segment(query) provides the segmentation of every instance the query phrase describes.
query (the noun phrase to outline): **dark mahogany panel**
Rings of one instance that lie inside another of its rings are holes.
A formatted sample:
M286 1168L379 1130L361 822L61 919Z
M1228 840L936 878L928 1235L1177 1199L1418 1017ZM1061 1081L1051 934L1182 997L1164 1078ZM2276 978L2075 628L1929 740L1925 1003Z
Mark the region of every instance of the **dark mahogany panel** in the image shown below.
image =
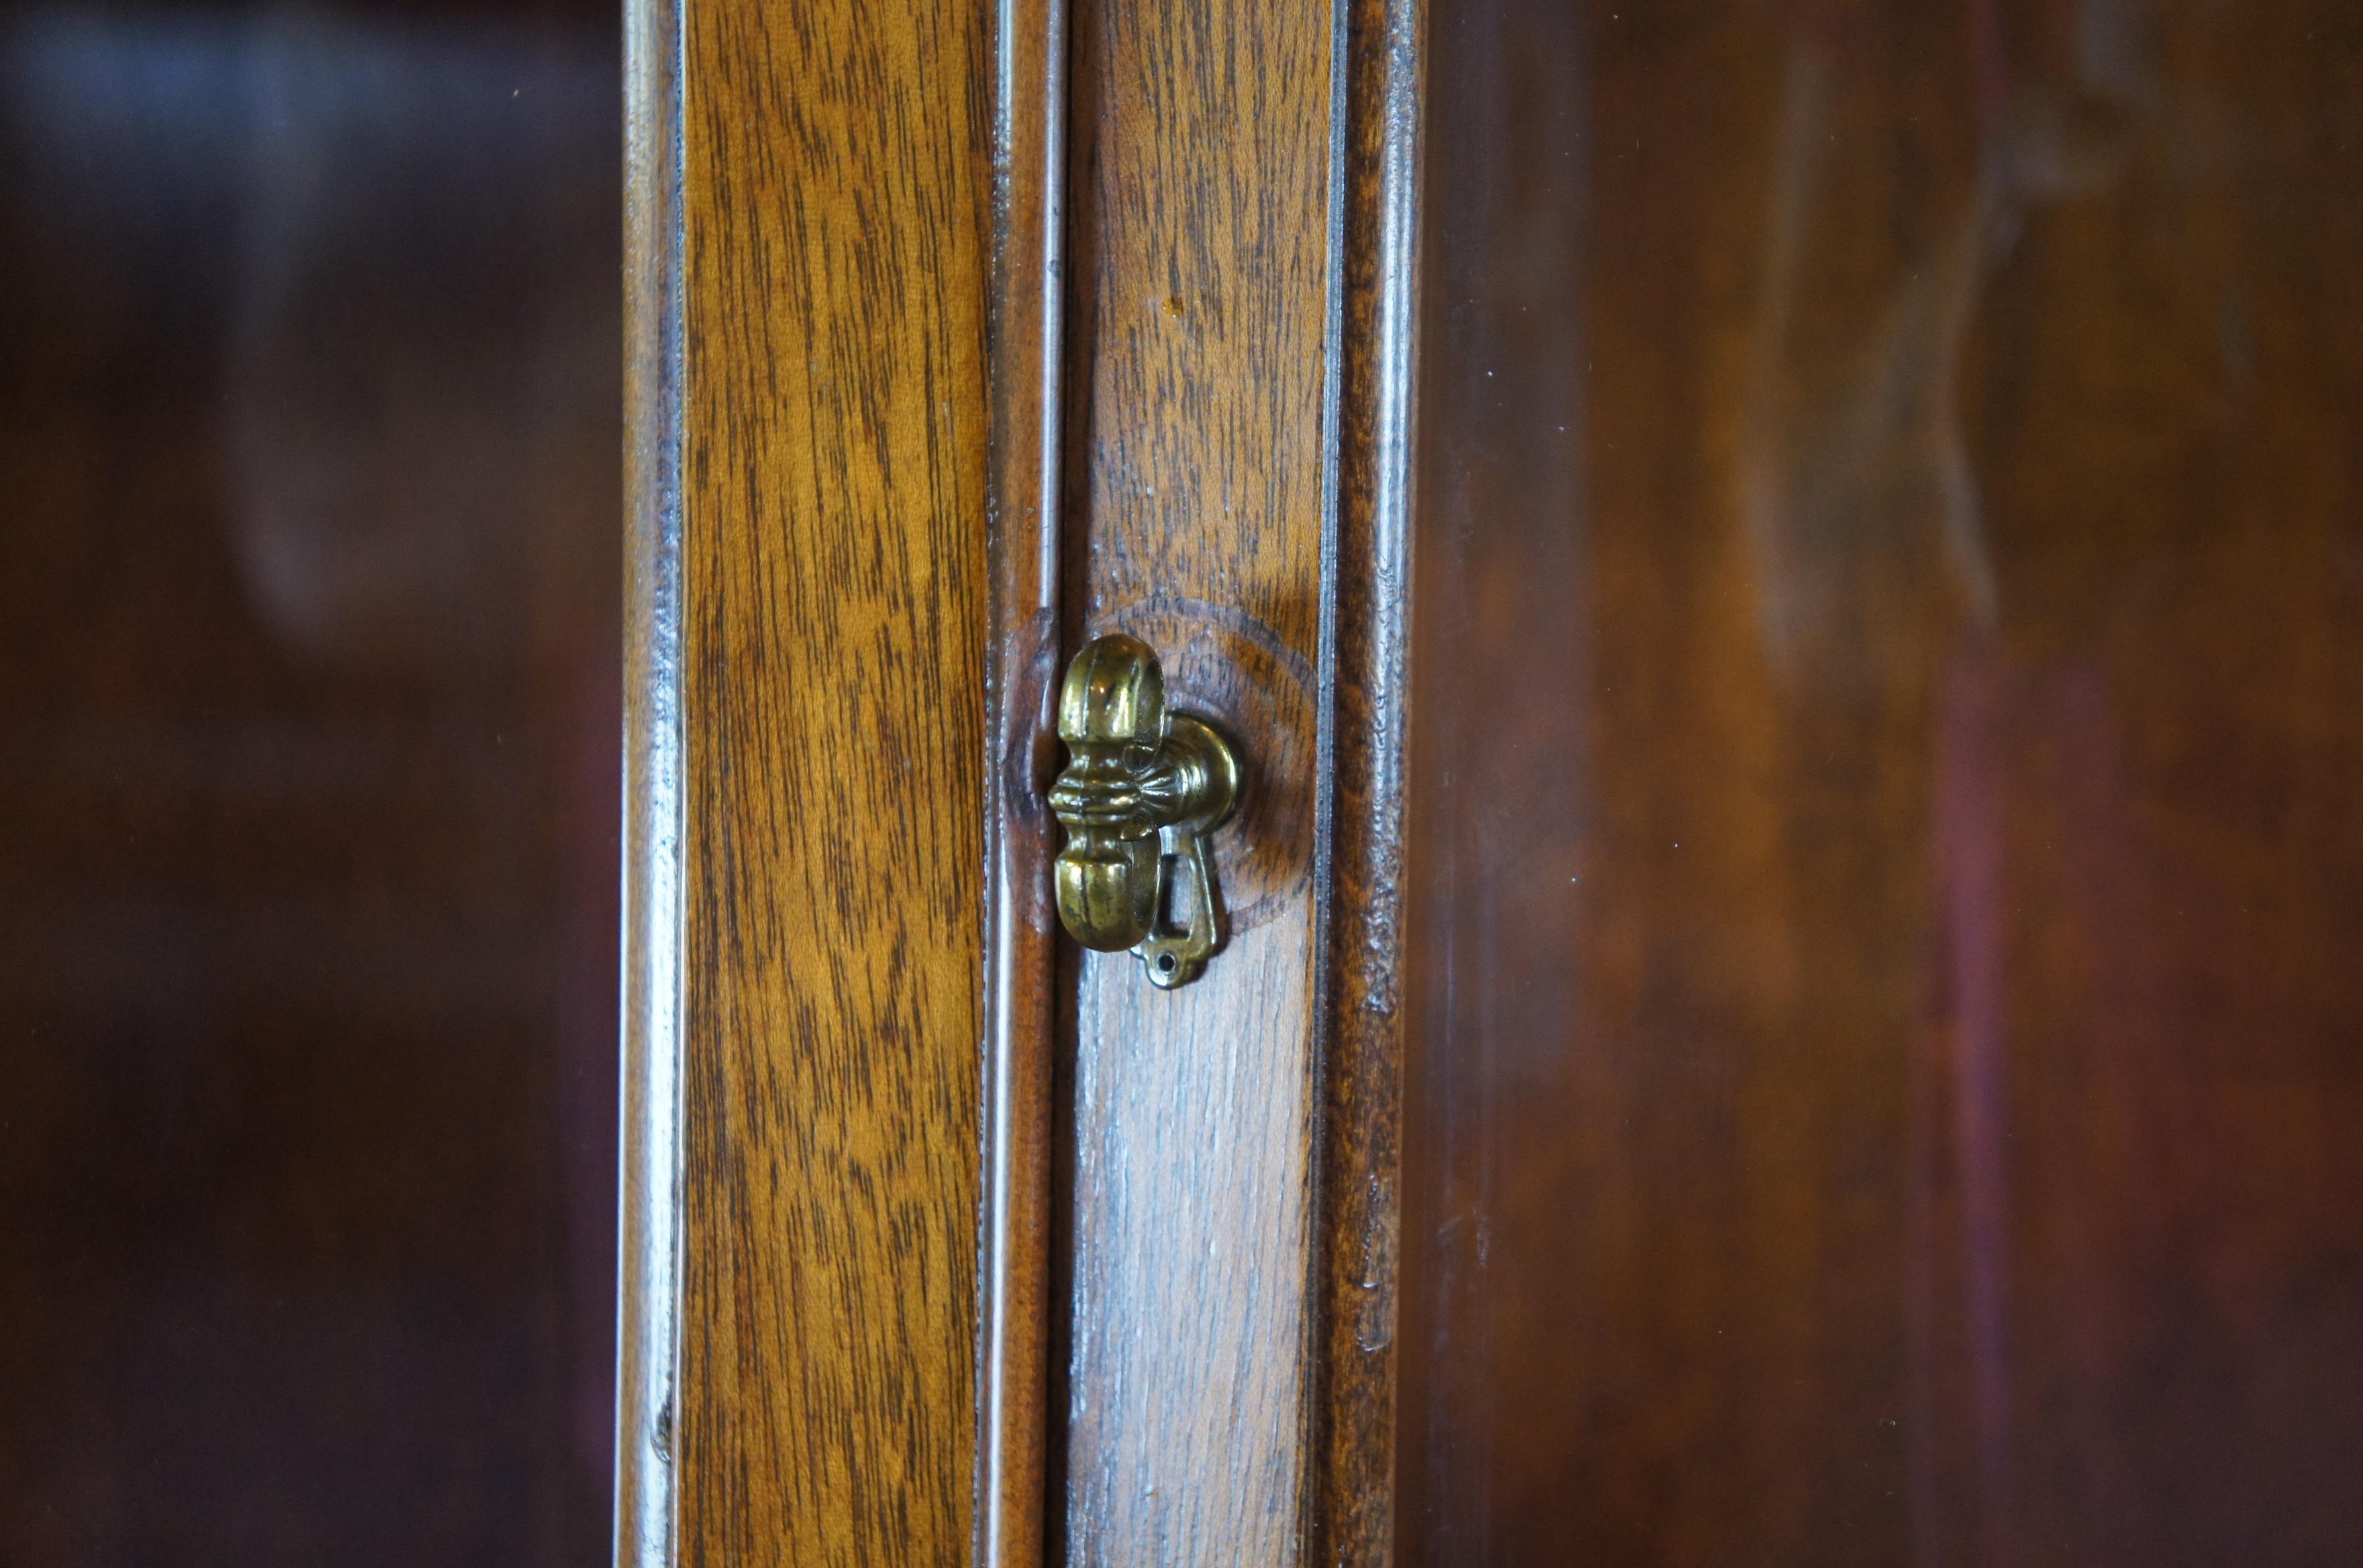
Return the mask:
M1490 0L1437 16L1431 63L1414 679L1402 1475L1404 1559L1426 1563L2330 1564L2363 1551L2363 17L2340 4L1581 5Z
M17 6L0 18L0 1561L21 1568L117 1563L590 1565L608 1555L612 1443L619 514L619 36L612 6Z

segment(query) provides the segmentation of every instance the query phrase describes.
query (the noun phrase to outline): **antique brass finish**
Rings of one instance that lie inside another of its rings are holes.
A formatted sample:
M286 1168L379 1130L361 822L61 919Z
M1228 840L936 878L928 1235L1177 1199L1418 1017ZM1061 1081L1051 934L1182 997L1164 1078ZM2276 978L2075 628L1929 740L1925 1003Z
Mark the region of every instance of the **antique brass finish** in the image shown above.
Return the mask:
M1154 985L1170 990L1195 977L1221 941L1219 902L1204 838L1231 815L1239 788L1239 764L1228 743L1205 721L1165 708L1161 669L1153 649L1131 636L1112 634L1091 642L1070 663L1059 695L1059 731L1072 757L1051 789L1049 803L1069 834L1055 868L1061 922L1082 944L1098 951L1135 951ZM1177 928L1174 918L1186 900L1187 924Z

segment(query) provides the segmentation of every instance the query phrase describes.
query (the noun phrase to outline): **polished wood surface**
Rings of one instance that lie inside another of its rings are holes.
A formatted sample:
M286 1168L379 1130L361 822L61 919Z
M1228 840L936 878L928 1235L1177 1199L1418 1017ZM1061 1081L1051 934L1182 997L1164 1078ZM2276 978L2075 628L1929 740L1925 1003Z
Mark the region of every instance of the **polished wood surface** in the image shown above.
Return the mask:
M679 1557L686 1564L953 1562L971 1551L974 1442L984 526L987 233L982 14L968 6L765 6L693 5L685 12L680 626L683 737L681 1371L674 1423Z
M592 1566L606 1557L613 1299L617 425L616 52L612 13L594 7L449 4L392 19L381 6L17 6L0 25L0 1562L19 1568L119 1563Z
M1315 1470L1309 1562L1370 1568L1391 1562L1394 1527L1403 1007L1405 792L1409 734L1413 448L1418 315L1419 189L1428 11L1424 0L1359 0L1347 13L1340 372L1337 527L1329 567L1335 602L1332 863L1322 1056L1318 1234L1315 1264L1319 1319L1308 1464Z
M1305 1502L1317 931L1327 478L1334 38L1326 7L1219 0L1198 6L1076 6L1073 15L1071 233L1071 646L1108 631L1130 632L1159 651L1172 706L1209 716L1237 741L1248 771L1238 815L1212 840L1229 936L1202 978L1170 993L1152 988L1129 954L1081 955L1073 1008L1071 1283L1065 1445L1067 1560L1077 1564L1296 1561Z
M1565 6L1500 0L1439 20L1434 46L1416 611L1404 1255L1403 1557L1429 1563L2333 1563L2363 1554L2363 1089L2357 887L2363 884L2363 545L2354 410L2363 394L2363 31L2342 6Z
M684 734L682 656L682 490L683 75L679 8L673 0L649 0L625 9L624 352L623 845L619 895L623 935L618 1175L617 1355L614 1551L616 1568L669 1568L676 1560L675 1431L680 1366Z
M1053 712L1059 672L1059 500L1063 365L1067 32L1064 0L1004 6L995 13L992 290L988 337L992 405L985 654L983 1043L976 1545L978 1568L1030 1568L1040 1562L1048 1517L1048 1427L1057 928L1051 907L1052 827L1044 788L1058 761Z

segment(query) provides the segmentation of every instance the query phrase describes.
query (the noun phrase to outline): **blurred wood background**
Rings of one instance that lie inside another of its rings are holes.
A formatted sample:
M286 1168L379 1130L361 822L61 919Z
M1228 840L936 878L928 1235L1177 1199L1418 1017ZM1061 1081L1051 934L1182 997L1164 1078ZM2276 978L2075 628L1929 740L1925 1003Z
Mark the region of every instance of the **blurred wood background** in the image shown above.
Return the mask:
M1435 1563L2336 1563L2363 1551L2363 19L2330 4L1617 5L1492 1L1439 19L1434 50L1414 712L1413 1037L1406 1157L1404 1558Z
M606 1558L612 1420L619 448L619 38L610 8L482 6L174 9L61 5L0 17L0 1558L11 1562L592 1564Z

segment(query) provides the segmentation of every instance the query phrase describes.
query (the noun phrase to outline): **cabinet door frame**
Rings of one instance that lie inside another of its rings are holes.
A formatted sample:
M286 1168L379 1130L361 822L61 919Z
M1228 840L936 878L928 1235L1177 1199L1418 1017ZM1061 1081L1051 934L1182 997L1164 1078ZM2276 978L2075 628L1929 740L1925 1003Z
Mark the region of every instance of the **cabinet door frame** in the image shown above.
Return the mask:
M618 1562L963 1561L1010 1568L1102 1553L1070 1537L1071 1365L1078 1333L1124 1331L1131 1302L1075 1295L1076 1184L1151 1153L1071 1121L1080 966L1048 919L1050 695L1060 665L1098 613L1089 600L1093 554L1159 555L1174 521L1067 500L1130 483L1121 443L1091 442L1094 377L1110 348L1091 315L1103 207L1077 204L1106 137L1142 149L1123 199L1167 205L1261 173L1218 141L1167 156L1161 94L1193 94L1210 125L1226 93L1308 90L1256 74L1302 16L1277 4L1213 0L1170 18L1079 105L1068 81L1077 36L1106 41L1110 6L1004 0L990 12L937 2L895 17L842 0L790 13L747 0L635 0L627 7L627 513L624 1183ZM1382 1562L1392 1558L1403 814L1424 0L1337 0L1315 44L1327 81L1299 151L1319 162L1304 200L1261 220L1319 253L1318 405L1291 405L1319 505L1237 527L1235 552L1292 543L1307 566L1281 586L1306 602L1307 971L1281 1070L1300 1075L1303 1110L1274 1153L1302 1173L1301 1227L1280 1261L1292 1328L1256 1353L1288 1358L1284 1407L1251 1415L1295 1446L1295 1478L1255 1495L1290 1562ZM1126 415L1185 423L1257 389L1253 344L1229 357L1181 355ZM1204 1381L1190 1350L1140 1338L1125 1354L1126 1378ZM1193 1555L1226 1562L1250 1541L1246 1521L1194 1523ZM1250 289L1261 240L1210 237ZM1185 1494L1223 1480L1185 1469L1166 1481ZM1243 733L1249 758L1284 738Z

